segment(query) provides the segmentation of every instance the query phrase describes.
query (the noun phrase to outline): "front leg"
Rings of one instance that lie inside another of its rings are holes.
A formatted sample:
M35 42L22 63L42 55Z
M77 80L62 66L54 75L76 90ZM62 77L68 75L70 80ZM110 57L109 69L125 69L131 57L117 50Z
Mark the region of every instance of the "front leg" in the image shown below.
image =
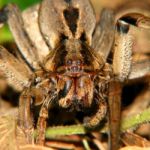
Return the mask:
M109 149L112 150L117 150L119 149L120 135L120 128L121 112L121 101L122 87L121 83L117 81L111 81L109 85L109 97L108 101L109 109Z
M48 111L48 110L52 105L53 101L56 99L57 95L55 91L52 91L52 92L48 94L48 95L44 101L41 108L39 115L38 121L37 124L37 134L36 143L40 145L44 145L45 139L45 133L47 125Z
M31 108L33 105L33 99L32 97L29 89L25 89L27 90L24 90L20 97L19 104L19 119L18 123L21 128L25 134L25 135L27 139L27 143L33 144L34 142L34 138L33 134L34 128L33 114Z
M109 74L113 71L112 70L108 64L106 63L103 69L103 75L99 75L94 81L96 86L95 86L93 98L93 102L94 100L97 106L97 109L94 115L90 117L86 117L84 121L85 121L85 126L90 128L94 128L98 126L101 121L106 117L107 111L107 106L108 108L107 102L108 92L108 88L110 77L111 75Z
M109 130L110 128L109 135L110 145L109 145L111 150L118 150L119 146L120 127L120 123L121 117L120 119L121 107L121 97L122 87L121 83L125 81L128 77L131 69L131 65L133 38L128 32L130 27L129 25L122 21L119 21L118 24L118 30L117 30L115 43L113 61L113 74L114 76L111 81L109 87L109 98L108 102L109 106Z
M89 128L93 128L97 127L102 120L103 120L106 115L107 111L107 104L105 100L101 99L97 99L98 103L98 107L96 112L93 116L89 117L85 117L84 120L85 127Z
M44 145L45 139L45 133L47 125L48 111L48 110L51 105L53 98L48 96L47 96L43 103L40 111L38 120L37 125L37 134L36 143L40 145Z
M45 139L45 132L47 124L48 113L49 99L49 95L45 100L42 106L40 111L38 120L37 125L37 134L36 143L40 145L44 145Z

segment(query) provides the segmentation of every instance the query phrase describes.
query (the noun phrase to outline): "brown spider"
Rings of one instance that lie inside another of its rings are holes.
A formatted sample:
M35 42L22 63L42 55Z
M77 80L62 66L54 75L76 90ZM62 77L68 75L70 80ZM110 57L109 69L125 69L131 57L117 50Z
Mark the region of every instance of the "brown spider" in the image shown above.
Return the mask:
M45 136L46 121L48 117L48 110L54 105L67 109L72 109L77 111L81 111L85 109L90 109L93 104L94 104L96 111L94 110L95 114L85 118L84 123L85 127L92 128L96 127L106 115L107 111L107 102L109 105L110 143L110 149L114 150L118 149L120 112L120 105L121 85L126 79L130 80L139 77L141 77L150 72L149 61L147 61L142 64L148 67L139 68L139 64L132 64L132 44L134 41L130 32L130 25L120 20L115 21L115 17L113 11L109 9L104 9L101 14L100 21L96 23L95 15L91 3L87 0L43 0L41 3L30 8L21 13L15 5L9 4L0 12L0 22L7 22L18 46L17 58L15 57L2 47L0 47L0 68L5 74L12 86L23 91L20 97L19 112L19 126L22 128L26 135L29 143L33 143L33 133L34 127L33 123L34 115L32 112L31 107L37 105L41 105L40 111L37 124L38 135L36 141L39 144L44 144ZM113 63L107 63L107 58L113 49Z

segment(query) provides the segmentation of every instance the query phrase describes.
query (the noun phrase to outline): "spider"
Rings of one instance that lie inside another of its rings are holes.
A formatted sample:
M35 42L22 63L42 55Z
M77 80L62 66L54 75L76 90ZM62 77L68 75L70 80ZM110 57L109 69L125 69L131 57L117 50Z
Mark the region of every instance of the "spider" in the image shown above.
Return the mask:
M139 65L147 66L143 68L137 64L132 62L132 47L134 40L132 36L129 32L131 28L129 24L121 20L116 21L115 16L113 11L109 9L105 9L101 12L100 21L96 22L94 11L89 0L43 0L41 3L31 7L21 13L16 5L10 4L8 5L0 11L0 22L3 23L7 22L17 45L18 46L17 57L8 52L4 47L0 46L0 68L5 74L10 84L18 90L22 91L19 102L19 121L18 123L25 133L29 143L33 143L34 115L31 108L38 105L41 105L37 125L38 135L35 142L39 144L44 144L45 138L46 121L48 118L48 110L54 105L61 108L79 111L89 110L94 105L95 108L90 116L84 118L84 125L88 128L95 128L105 118L108 109L110 130L110 149L114 150L118 149L119 136L121 93L122 84L127 80L131 80L135 78L144 76L150 72L149 61L144 62ZM113 52L113 62L109 64L108 59L111 52Z

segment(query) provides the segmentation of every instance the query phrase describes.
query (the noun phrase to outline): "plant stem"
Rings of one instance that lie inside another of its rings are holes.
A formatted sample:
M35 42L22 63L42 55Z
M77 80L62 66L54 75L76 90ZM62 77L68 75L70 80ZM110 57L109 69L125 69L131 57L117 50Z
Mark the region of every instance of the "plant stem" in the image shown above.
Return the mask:
M72 125L70 126L65 126L51 127L47 128L46 133L46 137L49 138L62 135L66 135L81 134L85 134L91 130L86 130L83 125ZM124 132L129 129L133 129L137 127L137 126L141 124L150 122L150 108L147 109L140 113L136 115L129 117L126 118L122 120L121 127L121 132ZM103 131L107 132L107 128L105 128L100 131L100 132Z

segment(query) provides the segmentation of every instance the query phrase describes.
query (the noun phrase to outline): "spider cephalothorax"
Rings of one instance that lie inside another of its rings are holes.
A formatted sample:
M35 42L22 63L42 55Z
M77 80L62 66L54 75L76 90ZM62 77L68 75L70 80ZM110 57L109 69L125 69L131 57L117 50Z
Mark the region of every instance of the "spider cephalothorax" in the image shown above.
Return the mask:
M47 59L45 63L45 69L48 71L52 72L53 76L55 76L56 83L56 87L60 106L66 108L70 107L72 105L80 105L83 107L90 107L94 97L93 98L95 87L99 85L95 85L96 77L101 76L102 76L103 72L103 69L105 65L103 59L99 56L92 52L93 51L87 44L82 41L74 39L69 39L71 40L66 40L62 41L62 45L58 46L54 52L56 54L50 54Z

